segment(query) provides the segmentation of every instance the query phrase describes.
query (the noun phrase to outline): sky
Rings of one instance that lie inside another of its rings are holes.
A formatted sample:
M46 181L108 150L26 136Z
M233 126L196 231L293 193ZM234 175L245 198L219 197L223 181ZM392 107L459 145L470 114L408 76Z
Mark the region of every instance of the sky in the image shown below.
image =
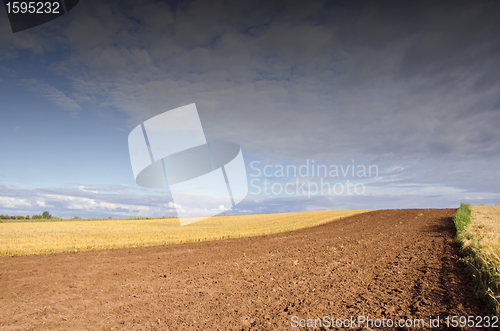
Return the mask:
M338 209L455 208L462 202L474 204L500 204L500 19L500 4L496 1L214 1L107 1L85 0L64 16L25 31L12 33L4 6L0 11L0 214L35 215L47 211L59 217L145 217L177 215L170 189L149 189L135 184L128 148L128 133L141 122L169 110L195 102L207 141L229 140L240 145L245 161L250 193L231 213L262 213ZM329 171L312 173L320 164Z

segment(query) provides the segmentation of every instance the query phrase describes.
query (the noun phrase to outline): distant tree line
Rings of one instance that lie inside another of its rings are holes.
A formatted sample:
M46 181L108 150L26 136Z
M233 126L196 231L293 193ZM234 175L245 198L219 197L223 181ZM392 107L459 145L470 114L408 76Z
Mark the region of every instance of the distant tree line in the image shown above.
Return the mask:
M41 215L35 215L31 216L31 219L51 219L58 218L53 216L47 211L44 211ZM30 219L30 217L29 215L23 216L16 216L12 215L10 216L6 214L7 215L0 214L0 219L15 219L19 220Z
M18 216L12 215L12 216L0 214L0 220L28 220L49 219L53 219L62 220L62 218L56 216L52 216L49 212L50 211L45 211L40 215L33 215L30 217L29 215L23 216ZM145 220L154 219L164 219L175 218L178 216L173 216L151 217L147 217L134 216L128 218L131 219L138 220L143 219L147 219ZM82 218L78 216L75 216L70 218L73 220L81 220ZM94 217L90 219L103 219L105 218L100 218ZM108 219L113 219L112 217L108 217ZM88 219L90 218L85 218Z
M30 219L30 216L29 215L25 216L13 216L15 215L10 216L6 214L7 215L0 214L0 219Z

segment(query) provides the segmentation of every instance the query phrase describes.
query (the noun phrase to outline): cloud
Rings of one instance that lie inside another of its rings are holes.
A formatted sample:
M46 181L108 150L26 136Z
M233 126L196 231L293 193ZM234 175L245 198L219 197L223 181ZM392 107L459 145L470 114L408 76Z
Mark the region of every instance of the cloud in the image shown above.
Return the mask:
M183 207L180 205L173 202L168 202L167 205L167 207L172 208L181 209L181 211Z
M66 110L70 111L70 115L75 116L81 108L74 100L66 96L64 93L40 80L32 79L20 79L20 85L24 87L28 90L38 95L47 99L54 104Z
M142 216L148 215L148 216L155 212L159 212L161 208L154 208L150 206L132 205L108 202L97 199L62 195L48 194L44 197L53 204L58 204L60 208L77 212L90 212L102 214L105 213L123 215L130 215L130 210L133 210Z
M432 4L432 11L420 10L425 5L388 3L339 6L316 1L304 7L302 2L292 2L283 7L279 4L260 4L257 10L253 1L244 1L232 6L224 6L218 1L192 1L174 13L171 7L149 1L139 6L130 3L121 11L115 2L82 7L64 31L65 37L74 50L67 59L55 65L65 69L75 92L83 100L92 100L100 106L110 106L128 114L132 125L164 111L196 101L209 138L239 141L252 155L277 153L289 158L323 157L332 153L372 155L389 154L416 156L499 154L500 149L500 133L495 129L500 123L498 90L500 82L491 72L497 65L498 23L491 19L500 6L489 3L483 7L465 4L451 8L442 4ZM427 14L436 11L439 15Z
M114 193L107 187L98 188L102 193L96 196L93 192L77 188L73 189L63 188L42 189L40 188L29 189L0 185L1 190L4 196L0 197L0 207L7 212L12 213L19 212L33 214L40 214L46 210L50 210L51 214L63 217L71 217L77 214L81 217L124 217L137 216L148 217L174 215L175 211L171 206L165 203L165 199L168 199L168 195L145 194L140 192L126 192L120 187Z
M221 1L186 1L176 7L152 1L136 2L109 2L91 1L74 13L71 20L56 22L65 25L57 39L42 26L26 35L40 40L27 48L44 54L49 62L54 50L65 46L65 57L55 57L49 65L57 73L69 81L73 98L38 79L23 80L27 87L73 113L80 111L79 102L89 102L95 106L110 107L130 116L130 127L161 112L193 102L197 103L208 138L241 142L250 155L277 155L291 159L330 158L333 154L344 155L424 157L476 155L481 157L500 153L500 98L496 92L500 87L498 56L500 52L499 24L496 19L500 6L497 2L473 3L405 3L393 2L350 4L293 1L271 2L240 1L229 6ZM4 43L20 50L22 38L4 37Z
M88 190L85 189L85 186L79 186L79 187L78 189L84 192L94 193L98 194L96 193L100 193L98 191Z
M221 205L217 208L222 212L226 211L231 210L231 208L227 208L222 205Z
M47 207L47 205L45 201L37 200L36 203L37 206L42 207Z
M246 157L261 160L267 164L303 162L307 159L336 164L353 159L368 160L386 173L369 185L386 189L387 199L374 194L371 199L390 205L395 198L412 205L411 201L399 195L406 184L432 185L437 191L428 195L451 194L458 197L467 192L495 194L500 180L496 166L500 160L500 77L496 74L500 69L499 3L494 1L474 2L372 2L276 1L240 1L229 4L218 1L187 1L175 6L153 1L89 1L72 14L71 20L55 20L64 27L58 35L44 26L15 35L0 34L0 59L14 61L26 50L44 59L53 72L69 83L62 92L38 77L21 80L24 87L74 114L85 104L106 111L120 112L129 118L129 129L146 119L170 109L196 102L207 138L211 140L228 140L240 143ZM143 195L110 189L100 202L165 206L165 198L155 194ZM86 189L69 191L64 194L91 198L90 191L105 192L85 183ZM330 200L304 201L296 206L327 206ZM431 201L445 204L447 197ZM348 201L343 206L354 206L358 202ZM54 50L64 50L63 56ZM289 199L283 205L295 203Z
M4 208L15 208L30 207L31 203L25 200L26 199L11 197L0 197L0 205Z

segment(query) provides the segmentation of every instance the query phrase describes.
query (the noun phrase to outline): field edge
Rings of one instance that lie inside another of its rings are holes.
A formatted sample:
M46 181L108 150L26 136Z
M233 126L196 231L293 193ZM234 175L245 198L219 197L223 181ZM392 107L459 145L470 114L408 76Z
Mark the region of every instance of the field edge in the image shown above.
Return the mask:
M456 229L456 234L455 241L459 244L461 252L463 256L461 259L466 266L467 272L475 285L476 293L488 306L493 313L500 317L500 276L499 267L484 250L484 248L481 243L481 239L476 236L470 231L470 227L472 220L471 216L472 212L469 204L461 204L453 218Z

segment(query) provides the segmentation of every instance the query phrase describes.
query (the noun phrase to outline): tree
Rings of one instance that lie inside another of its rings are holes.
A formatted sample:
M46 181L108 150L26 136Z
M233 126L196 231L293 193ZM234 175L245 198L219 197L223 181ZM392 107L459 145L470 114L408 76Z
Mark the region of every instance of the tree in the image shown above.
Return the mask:
M30 219L30 216L28 215L24 218L26 219Z
M42 217L46 219L51 219L52 217L48 211L44 211L42 214Z
M25 217L23 216L17 216L16 218L20 220L25 219Z

